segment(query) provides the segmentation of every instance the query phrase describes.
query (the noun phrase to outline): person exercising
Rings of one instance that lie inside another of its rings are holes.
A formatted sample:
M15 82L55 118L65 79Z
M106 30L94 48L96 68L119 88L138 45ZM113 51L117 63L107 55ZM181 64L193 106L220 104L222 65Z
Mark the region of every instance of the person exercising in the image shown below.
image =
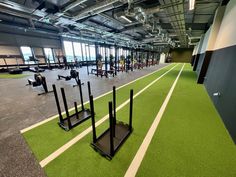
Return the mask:
M69 70L69 68L66 57L64 55L63 57L63 61L65 69L66 71L67 67Z
M110 63L110 70L113 71L114 71L114 62L111 58Z
M121 57L120 62L120 69L123 73L124 69L124 59L125 58Z
M78 60L76 56L75 58L75 68L77 69L79 66Z
M98 65L98 74L101 74L102 72L103 64L101 60L98 60L97 67Z

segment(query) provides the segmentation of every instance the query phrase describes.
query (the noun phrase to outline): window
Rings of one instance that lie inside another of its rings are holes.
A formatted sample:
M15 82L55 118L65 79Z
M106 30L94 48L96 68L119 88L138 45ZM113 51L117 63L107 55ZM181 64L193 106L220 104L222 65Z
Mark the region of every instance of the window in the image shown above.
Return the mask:
M90 58L93 62L94 61L96 60L96 54L95 49L95 45L91 45L89 46Z
M110 48L106 47L105 49L106 51L106 57L110 58L109 57L110 53Z
M83 59L83 57L81 47L81 43L75 42L73 42L74 51L75 57L79 60L77 61L82 61Z
M35 60L31 60L34 58L32 58L33 54L32 56L32 51L30 47L24 46L20 47L20 48L24 58L25 63L31 64L35 64Z
M74 55L73 51L72 42L68 41L64 41L63 44L64 42L64 47L67 60L67 62L74 62Z
M128 54L128 50L124 50L124 54L125 58L126 58Z
M81 43L83 55L84 57L83 56L83 61L86 61L87 58L86 58L88 54L87 55L87 51L84 43Z
M105 59L105 48L104 47L100 47L99 53L102 57L102 61L106 60Z
M85 54L86 54L85 58L86 60L90 60L90 53L89 49L90 51L89 44L85 44L85 50L86 48Z
M116 48L112 47L110 49L110 54L114 55L112 56L115 57L115 49Z
M47 62L51 63L55 63L53 55L52 50L51 48L44 48L45 55L46 59Z
M121 47L119 50L119 56L123 55L123 49Z

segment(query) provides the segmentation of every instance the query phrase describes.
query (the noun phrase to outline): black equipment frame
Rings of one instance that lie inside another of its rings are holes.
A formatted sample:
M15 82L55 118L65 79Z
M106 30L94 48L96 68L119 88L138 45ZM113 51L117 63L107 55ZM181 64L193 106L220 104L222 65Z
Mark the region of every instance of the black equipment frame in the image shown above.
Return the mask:
M132 132L133 131L132 124L133 104L133 90L130 90L130 101L129 120L129 124L119 121L116 120L116 89L114 85L113 90L113 102L110 101L108 104L109 108L109 128L103 133L98 137L96 135L96 131L94 114L93 112L91 118L92 122L93 138L93 143L92 141L91 146L103 156L107 158L109 160L111 160L115 154L119 149ZM92 97L89 98L92 99Z
M80 97L81 105L81 109L79 112L77 106L77 102L74 102L75 113L71 114L69 113L68 108L66 97L65 93L64 88L61 88L61 92L65 110L66 114L66 116L67 117L63 118L57 92L56 87L54 84L52 85L56 103L59 116L59 120L58 125L63 129L66 131L68 131L80 124L91 117L91 107L90 105L90 109L85 109L83 101L82 89L81 85L81 81L79 79L78 83L79 83ZM88 90L89 94L91 94L90 85L89 81L88 83ZM91 106L91 103L90 104ZM94 110L93 111L94 113Z

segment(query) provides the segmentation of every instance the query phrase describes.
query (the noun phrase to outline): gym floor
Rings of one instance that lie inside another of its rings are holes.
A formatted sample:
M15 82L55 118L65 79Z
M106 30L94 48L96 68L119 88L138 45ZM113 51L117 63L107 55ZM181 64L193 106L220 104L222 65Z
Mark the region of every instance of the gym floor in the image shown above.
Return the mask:
M4 99L5 109L2 110L1 127L1 173L5 176L85 176L108 176L148 176L180 177L184 176L199 177L215 176L220 177L236 177L236 149L234 143L229 135L203 86L196 84L196 76L189 64L173 64L169 66L160 65L128 73L120 73L116 78L98 78L94 76L86 76L86 68L81 69L81 77L84 82L90 80L94 98L112 89L113 85L120 86L142 76L146 76L117 90L117 107L124 105L117 112L118 119L127 123L129 106L122 104L129 98L129 89L134 89L134 102L133 123L134 131L111 161L109 161L94 151L90 146L92 139L90 126L91 122L87 121L68 132L61 129L57 124L57 118L19 134L19 130L57 114L53 94L37 96L38 90L24 85L27 77L20 79L7 79L1 92L2 96L10 93L10 97ZM69 107L73 107L73 101L78 101L78 88L71 88L75 81L56 81L56 74L65 74L70 72L65 70L45 71L49 84L54 83L65 88L68 99ZM108 112L107 103L112 98L110 93L95 100L96 122L102 122L97 127L97 135L101 133L108 127L108 122L105 118ZM87 100L87 87L83 86L85 101ZM10 110L10 105L16 109ZM152 125L157 123L158 127Z
M24 72L24 75L16 78L8 78L9 75L0 74L0 103L1 107L0 108L1 115L0 120L0 145L1 149L0 156L0 176L35 176L47 176L39 164L20 132L21 130L56 114L57 112L53 93L39 96L37 94L43 91L40 87L33 88L30 86L26 86L27 82L27 78L33 78L34 73L28 72ZM85 83L89 80L91 83L92 94L96 97L111 90L114 84L118 87L135 79L157 70L167 65L168 64L162 64L139 70L135 70L134 72L124 73L119 72L117 77L103 78L92 75L87 75L86 67L79 69L81 81ZM55 70L49 71L47 70L42 74L46 76L49 89L52 90L51 86L54 82L58 87L64 87L66 92L68 105L69 107L73 107L73 101L79 101L79 91L78 87L73 88L72 85L75 84L75 80L67 81L62 80L58 81L56 80L58 74L65 75L69 75L69 70L65 70ZM83 86L84 101L88 101L87 86Z

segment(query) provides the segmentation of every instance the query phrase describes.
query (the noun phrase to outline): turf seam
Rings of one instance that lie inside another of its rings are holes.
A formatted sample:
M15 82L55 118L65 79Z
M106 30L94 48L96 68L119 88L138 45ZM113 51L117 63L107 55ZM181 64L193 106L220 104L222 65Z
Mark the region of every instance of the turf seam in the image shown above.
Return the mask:
M172 86L169 91L157 115L147 133L144 139L135 156L126 172L124 176L127 177L134 177L136 174L140 166L150 144L155 132L162 117L164 113L168 103L174 90L180 76L182 72L185 65L186 64L184 64L181 69Z
M21 135L22 134L37 127L42 125L50 121L56 119L54 118L58 118L59 114L55 115L42 121L41 121L30 126L21 130L20 131ZM167 67L172 65L173 64L169 65L168 65L161 68L146 75L140 77L134 80L123 85L122 85L115 90L118 90L122 88L139 80L149 76L166 68ZM113 90L109 91L103 94L98 96L99 97L94 98L94 101L102 97L111 93L112 91ZM69 112L74 110L74 107L68 110ZM80 104L76 107L80 108L81 106L81 104ZM63 115L67 112L63 111L65 112L62 112L62 116ZM84 103L84 105L90 102L88 101ZM176 66L179 64L175 65Z
M85 130L75 137L62 146L45 158L41 161L40 162L41 167L45 167L45 166L56 158L72 146L84 137L93 130L91 126ZM175 65L170 69L164 73L156 79L150 83L137 93L134 95L133 99L134 99L151 86L167 74L171 71L180 64L176 64L178 65ZM96 122L95 126L97 127L107 120L109 116L109 114L106 115L98 121ZM130 99L125 100L120 106L118 106L116 110L118 111L122 108L129 103Z

